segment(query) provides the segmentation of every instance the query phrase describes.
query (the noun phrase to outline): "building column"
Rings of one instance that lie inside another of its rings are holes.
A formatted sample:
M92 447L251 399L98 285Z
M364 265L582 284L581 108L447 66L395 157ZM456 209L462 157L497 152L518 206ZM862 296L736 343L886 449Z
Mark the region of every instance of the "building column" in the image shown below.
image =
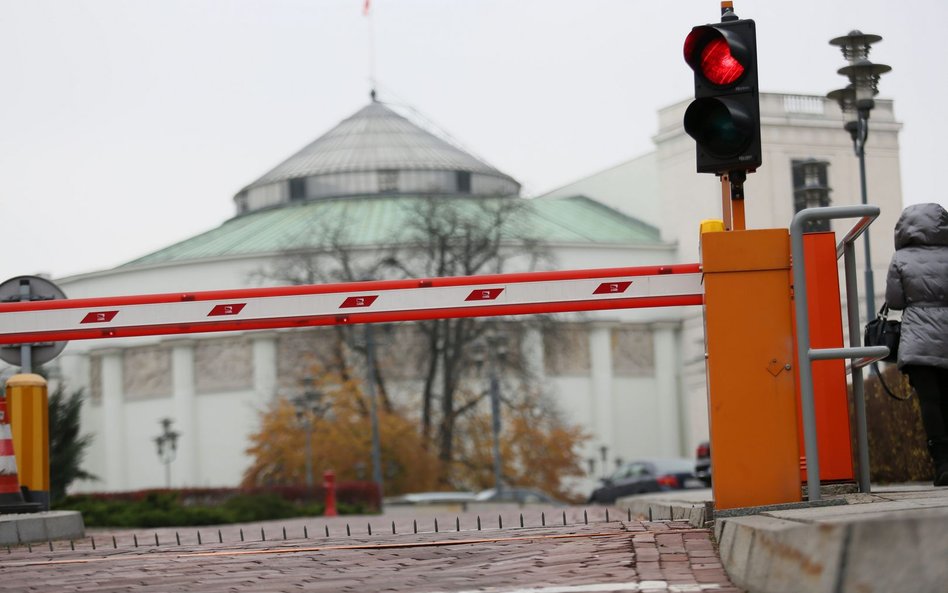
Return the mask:
M658 413L657 421L659 428L660 450L667 456L685 456L685 446L682 437L682 412L680 383L680 360L678 354L677 342L679 333L679 323L670 321L650 324L653 337L653 347L655 366L657 407Z
M168 343L172 348L172 357L173 429L179 433L177 444L177 455L171 466L171 486L194 486L199 484L199 459L197 443L196 425L194 341L189 339L184 340L173 340Z
M105 488L109 490L123 490L127 488L125 407L124 402L122 364L123 360L122 351L116 348L101 352L101 378L103 419L102 424L102 436L105 452L105 470L104 474Z
M594 410L594 430L593 441L608 447L607 455L615 457L615 445L613 437L614 414L613 409L613 393L611 327L592 325L589 334L590 345L591 379ZM600 473L607 474L609 469L608 462L602 462L598 450L596 456L603 465Z
M276 398L278 385L277 378L277 342L278 334L274 332L255 332L253 336L253 382L254 390L260 401L268 402Z

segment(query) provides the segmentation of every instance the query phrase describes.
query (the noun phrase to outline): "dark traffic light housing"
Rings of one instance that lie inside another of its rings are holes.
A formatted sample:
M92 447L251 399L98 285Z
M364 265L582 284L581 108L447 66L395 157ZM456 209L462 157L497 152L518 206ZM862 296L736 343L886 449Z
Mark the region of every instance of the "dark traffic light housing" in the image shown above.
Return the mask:
M697 172L702 173L727 174L733 172L752 172L762 164L761 149L756 40L755 24L753 20L740 20L730 12L723 22L694 27L684 42L684 58L694 72L695 99L687 108L684 118L684 129L697 143Z

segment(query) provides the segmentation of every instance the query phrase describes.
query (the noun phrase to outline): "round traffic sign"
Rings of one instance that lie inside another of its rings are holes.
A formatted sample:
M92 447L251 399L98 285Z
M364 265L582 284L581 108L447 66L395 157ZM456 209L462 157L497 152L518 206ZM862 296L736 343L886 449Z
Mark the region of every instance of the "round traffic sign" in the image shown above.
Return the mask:
M17 276L0 284L0 302L38 301L43 300L65 299L66 295L58 286L48 279L36 276ZM22 348L27 345L30 349L30 358L33 365L40 365L53 359L60 354L66 345L67 341L58 341L25 345L17 344L0 346L0 359L12 365L21 366L22 362Z

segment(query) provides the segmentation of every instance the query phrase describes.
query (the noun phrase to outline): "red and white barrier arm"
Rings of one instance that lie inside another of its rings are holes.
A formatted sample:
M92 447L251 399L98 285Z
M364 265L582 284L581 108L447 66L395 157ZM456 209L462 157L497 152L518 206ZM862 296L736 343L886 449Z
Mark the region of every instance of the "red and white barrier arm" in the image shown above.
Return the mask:
M202 292L24 302L0 303L0 343L10 344L85 339L361 323L405 321L442 318L511 315L702 304L703 294L699 264L674 265L440 278L258 288Z

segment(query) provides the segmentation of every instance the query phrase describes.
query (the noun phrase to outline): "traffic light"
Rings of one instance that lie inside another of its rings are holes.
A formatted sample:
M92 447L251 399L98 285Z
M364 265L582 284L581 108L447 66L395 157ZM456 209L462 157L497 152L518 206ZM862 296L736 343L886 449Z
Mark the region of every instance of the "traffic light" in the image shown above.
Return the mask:
M695 26L684 42L684 59L694 71L695 100L687 108L684 118L684 129L697 143L697 172L702 173L726 174L732 172L752 172L762 164L761 148L755 24L753 20L740 20L731 12L726 12L720 23Z

